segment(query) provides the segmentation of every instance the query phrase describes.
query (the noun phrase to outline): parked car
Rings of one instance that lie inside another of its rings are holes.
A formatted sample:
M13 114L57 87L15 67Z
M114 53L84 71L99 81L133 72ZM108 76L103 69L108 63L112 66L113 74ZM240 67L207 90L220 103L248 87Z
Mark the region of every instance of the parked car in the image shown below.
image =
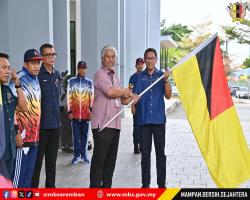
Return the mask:
M176 84L172 81L170 81L171 86L172 90L172 96L179 96L179 92L176 86Z
M172 96L179 96L179 92L176 86L173 86L172 89Z
M231 96L236 96L236 91L240 90L239 89L239 86L231 86L230 91Z
M239 89L240 90L236 91L236 98L248 98L249 96L248 88L246 87L239 87Z

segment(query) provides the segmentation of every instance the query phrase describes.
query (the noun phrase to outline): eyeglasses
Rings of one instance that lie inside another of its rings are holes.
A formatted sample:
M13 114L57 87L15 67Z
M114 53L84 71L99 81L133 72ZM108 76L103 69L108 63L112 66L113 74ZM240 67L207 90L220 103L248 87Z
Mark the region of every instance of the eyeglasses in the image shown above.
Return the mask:
M50 53L46 54L43 54L44 58L45 57L53 58L52 57L54 58L57 57L57 54L55 53Z
M151 61L153 61L157 59L156 57L145 57L144 60L149 61L153 60Z

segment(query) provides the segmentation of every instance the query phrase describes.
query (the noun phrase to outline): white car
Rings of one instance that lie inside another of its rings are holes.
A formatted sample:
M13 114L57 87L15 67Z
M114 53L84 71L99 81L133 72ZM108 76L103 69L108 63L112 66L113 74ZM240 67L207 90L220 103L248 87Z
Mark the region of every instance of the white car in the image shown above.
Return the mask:
M249 96L248 88L246 87L239 87L239 89L240 90L236 91L236 98L248 98Z
M179 92L176 86L172 86L172 96L179 96Z

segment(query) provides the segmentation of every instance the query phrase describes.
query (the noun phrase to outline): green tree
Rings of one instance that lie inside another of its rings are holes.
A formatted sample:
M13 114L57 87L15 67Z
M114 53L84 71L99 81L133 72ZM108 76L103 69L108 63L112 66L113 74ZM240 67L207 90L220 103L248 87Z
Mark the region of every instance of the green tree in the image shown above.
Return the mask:
M161 25L161 34L162 36L166 35L170 35L175 42L179 42L184 37L188 37L192 32L192 30L187 27L187 26L179 24L174 24L169 27L166 26L166 20L162 20Z
M162 20L161 23L161 34L162 36L166 35L170 35L173 40L179 45L178 43L184 38L187 38L192 32L192 30L186 26L179 24L174 24L169 27L166 26L166 20ZM170 67L174 66L185 54L183 51L184 50L180 47L177 48L161 49L161 55L160 53L161 61L161 67L163 67L163 69L166 65Z
M236 24L237 25L231 26L223 26L223 28L225 31L226 35L227 35L229 40L236 40L238 43L243 44L249 44L250 46L250 20L244 20L244 18L241 22Z
M246 58L243 63L242 69L243 68L250 68L250 58Z

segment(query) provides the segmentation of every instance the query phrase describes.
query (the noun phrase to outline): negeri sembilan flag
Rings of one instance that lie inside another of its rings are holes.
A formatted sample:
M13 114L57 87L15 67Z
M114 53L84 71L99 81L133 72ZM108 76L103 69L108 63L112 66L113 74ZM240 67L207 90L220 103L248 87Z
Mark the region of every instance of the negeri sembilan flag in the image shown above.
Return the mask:
M218 187L231 188L236 187L245 181L250 178L250 153L230 94L224 70L219 38L216 34L198 47L184 58L172 71L175 82L180 94L181 100L189 122L202 154L207 164L210 173L214 181Z

